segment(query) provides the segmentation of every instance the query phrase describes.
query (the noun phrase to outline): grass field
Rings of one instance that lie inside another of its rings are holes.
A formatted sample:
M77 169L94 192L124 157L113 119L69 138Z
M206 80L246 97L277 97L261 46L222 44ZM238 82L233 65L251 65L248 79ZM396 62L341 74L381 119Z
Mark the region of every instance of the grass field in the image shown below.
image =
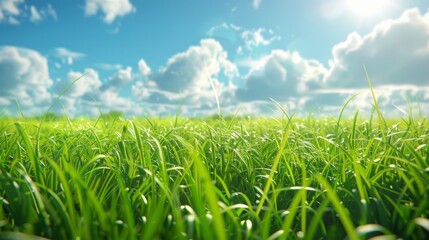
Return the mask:
M364 239L383 236L376 239L424 239L429 237L429 125L424 117L413 117L380 121L375 118L360 118L357 113L354 118L343 120L332 118L298 118L188 119L167 118L161 119L137 119L111 118L63 120L54 121L4 118L0 120L0 239L23 239L37 236L56 239L321 239Z

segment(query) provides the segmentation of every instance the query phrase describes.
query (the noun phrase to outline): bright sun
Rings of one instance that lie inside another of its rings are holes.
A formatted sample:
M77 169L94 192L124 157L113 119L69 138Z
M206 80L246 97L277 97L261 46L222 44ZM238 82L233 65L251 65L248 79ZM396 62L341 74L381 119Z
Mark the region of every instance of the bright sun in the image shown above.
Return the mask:
M390 5L389 0L346 0L344 1L346 9L357 17L360 18L369 18L374 17L378 15L381 15L387 11Z

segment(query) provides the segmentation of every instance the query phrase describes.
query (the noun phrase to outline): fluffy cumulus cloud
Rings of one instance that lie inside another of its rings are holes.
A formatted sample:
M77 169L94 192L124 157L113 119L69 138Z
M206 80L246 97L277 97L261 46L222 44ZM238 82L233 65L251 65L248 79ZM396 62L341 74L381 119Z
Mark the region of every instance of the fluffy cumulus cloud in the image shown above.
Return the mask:
M102 86L102 90L109 89L113 91L118 91L121 87L126 85L132 83L134 77L132 72L132 68L131 67L127 67L127 68L118 70L117 73L110 77L106 83Z
M352 33L342 42L335 45L332 50L332 57L327 66L317 61L303 58L297 53L293 53L283 50L274 50L268 55L258 59L247 57L237 61L242 70L248 68L248 73L242 77L243 83L238 85L234 94L236 102L259 103L272 98L291 108L337 113L342 106L354 93L361 92L349 105L366 112L372 108L372 101L367 91L368 87L363 64L367 67L371 81L379 97L380 104L386 112L395 112L406 105L407 98L412 98L417 96L422 105L427 105L429 92L429 13L421 14L416 8L405 11L399 18L384 21L378 24L367 34L363 35ZM240 38L242 43L236 52L241 53L245 50L251 52L259 47L271 45L277 38L272 31L261 28L250 30L231 24L225 24L211 28L207 35L232 43L237 43Z
M276 49L269 55L258 60L249 61L250 70L244 78L244 86L236 91L236 96L241 101L255 102L272 98L285 103L295 102L287 106L307 110L337 113L344 103L355 93L359 93L350 104L352 109L359 109L364 112L369 112L372 107L372 97L368 90L368 84L363 67L364 63L367 68L381 108L387 113L401 113L400 109L407 109L407 99L415 99L425 106L429 103L429 13L422 14L416 9L411 9L404 12L401 17L385 21L375 26L371 32L363 36L356 33L351 33L346 40L334 46L332 51L333 55L327 67L323 66L319 61L300 58L299 54Z
M132 4L131 4L129 0L86 0L85 9L85 14L88 16L96 15L99 10L104 14L103 20L107 23L112 23L116 18L124 16L131 13L136 10Z
M223 69L223 73L228 76L232 76L235 75L237 70L234 64L227 59L227 54L219 43L212 39L205 39L200 42L200 46L192 46L185 52L177 54L169 59L166 66L162 67L159 72L155 73L152 77L155 82L160 89L173 92L196 91L205 88L210 85L208 79L209 76L217 76Z
M212 39L203 39L198 46L192 46L184 52L179 53L173 56L167 61L166 65L162 67L156 72L150 73L146 82L137 82L133 87L134 95L138 100L156 103L176 104L182 100L186 99L188 104L199 106L200 108L209 107L215 105L215 101L212 86L216 89L217 94L226 101L233 97L235 86L228 80L238 75L238 71L235 65L228 60L227 53L218 42ZM221 82L220 78L226 79Z
M62 81L59 86L60 90L65 89L70 84L74 83L67 92L66 96L67 95L75 98L80 97L96 92L102 86L102 82L99 78L98 72L91 68L87 68L84 72L71 71L68 73L66 81ZM78 80L75 82L73 81Z
M326 70L320 63L314 60L308 60L303 58L296 52L292 53L288 51L278 50L274 50L270 54L255 62L248 74L244 77L245 83L244 88L238 89L237 96L241 101L264 100L271 98L281 101L286 101L293 97L297 97L304 96L314 89L321 81Z
M307 111L337 114L345 102L358 91L346 111L352 114L358 109L364 114L370 114L372 109L372 96L368 90L368 85L362 65L366 64L381 110L387 114L408 114L408 100L419 103L422 110L429 109L429 12L423 15L416 9L406 10L399 18L385 21L377 25L367 34L352 33L342 42L335 45L332 50L332 58L326 66L316 60L303 58L299 53L277 49L262 57L258 54L236 55L240 60L234 63L228 57L228 53L218 41L212 38L200 40L200 43L170 57L165 64L157 69L152 69L144 59L140 59L134 68L108 64L99 64L98 68L111 71L110 77L101 78L96 70L88 68L81 72L72 71L52 89L53 83L49 75L47 59L39 53L33 50L9 46L0 47L0 109L10 112L14 107L14 98L26 109L46 109L52 101L52 97L84 74L60 100L62 105L57 107L66 109L68 114L74 115L83 114L98 115L100 108L103 112L118 110L130 115L157 115L174 114L180 103L182 115L210 115L216 113L216 101L213 89L219 97L223 113L234 113L241 104L241 114L272 114L278 111L270 98L279 102L288 110L306 113ZM213 28L208 32L209 36L236 44L232 49L238 46L249 53L264 46L269 46L278 39L271 30L261 28L248 30L234 24L224 24ZM111 23L118 17L132 12L134 8L128 0L115 1L87 0L85 10L89 16L100 10L105 14L104 21ZM21 15L20 6L25 1L15 0L0 1L0 21L10 23L11 19ZM57 48L51 56L63 64L70 64L86 55L63 48ZM45 17L42 9L28 8L35 22ZM240 67L241 75L236 64Z
M61 92L68 87L70 87L60 100L62 106L56 106L58 112L62 107L67 110L67 114L73 115L88 114L94 116L98 115L100 110L103 112L107 112L113 110L121 111L127 114L138 114L140 110L140 106L133 102L132 99L120 96L119 92L121 91L123 87L130 84L133 80L133 75L131 66L124 69L119 69L116 73L104 80L100 79L99 73L95 70L91 68L87 68L82 72L74 71L70 71L65 79L60 82L57 87L57 92Z
M333 55L326 70L320 87L304 98L306 109L321 110L336 113L343 104L353 95L358 93L356 97L351 101L349 109L358 109L365 113L370 113L373 106L372 97L368 89L368 84L363 67L365 63L377 97L379 105L386 115L401 114L409 108L408 101L417 102L423 106L429 106L429 13L422 15L416 8L405 11L399 18L385 21L375 26L371 32L363 36L356 33L351 33L346 40L334 46L332 51ZM427 114L427 110L422 109Z
M10 46L4 46L0 48L0 87L0 106L9 109L13 108L12 104L13 104L16 98L22 106L26 108L35 110L39 107L44 107L52 99L49 90L53 83L49 75L47 59L36 51L29 49Z
M346 40L336 45L333 49L333 58L329 64L330 66L328 74L324 77L328 88L364 88L368 86L362 66L364 64L367 66L373 85L398 84L429 85L429 12L422 16L417 9L412 9L404 12L401 17L397 19L384 21L376 26L369 34L362 36L356 33L350 34Z
M133 87L135 96L141 100L154 103L176 103L184 96L190 97L196 102L210 101L210 86L205 75L213 75L220 89L225 88L228 97L224 108L232 111L239 104L243 105L244 112L250 112L252 108L258 113L266 114L268 108L263 103L269 103L271 97L290 110L309 111L336 114L350 97L358 93L347 109L352 115L357 108L363 113L370 113L373 105L365 75L363 64L367 66L380 107L387 114L402 114L404 109L408 109L407 99L414 99L424 106L429 105L429 13L421 14L416 8L404 12L401 17L385 21L375 26L371 32L362 36L353 32L343 41L334 46L332 50L333 56L327 67L316 60L306 59L300 56L299 53L282 50L274 50L268 55L260 58L239 62L241 67L249 70L242 78L235 74L237 80L242 80L242 84L230 85L218 81L217 76L221 61L205 61L215 56L214 52L224 52L220 44L213 40L202 42L200 46L191 47L188 51L175 55L157 72L149 74L149 81L136 83ZM262 34L271 32L262 29L251 31L232 24L224 24L210 30L208 35L215 37L221 35L222 39L233 39L224 31L235 32L243 42L242 49L250 49L270 44L276 38L267 38ZM198 110L202 112L211 109L209 105Z

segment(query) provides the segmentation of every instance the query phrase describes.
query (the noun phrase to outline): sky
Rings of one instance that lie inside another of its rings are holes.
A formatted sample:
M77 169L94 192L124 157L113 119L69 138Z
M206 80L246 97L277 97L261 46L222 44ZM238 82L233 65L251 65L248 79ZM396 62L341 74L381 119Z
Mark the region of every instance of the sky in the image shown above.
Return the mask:
M429 114L429 1L425 0L311 0L290 1L284 0L147 0L143 1L125 0L0 0L0 115L42 115L52 106L51 111L72 116L94 116L111 111L120 111L129 116L174 116L179 108L180 116L210 116L218 113L261 116L279 114L279 110L274 101L280 104L287 112L305 115L309 114L337 116L346 102L351 99L345 111L351 115L358 111L362 114L370 114L374 106L364 68L366 67L381 110L388 116L407 116L411 112Z

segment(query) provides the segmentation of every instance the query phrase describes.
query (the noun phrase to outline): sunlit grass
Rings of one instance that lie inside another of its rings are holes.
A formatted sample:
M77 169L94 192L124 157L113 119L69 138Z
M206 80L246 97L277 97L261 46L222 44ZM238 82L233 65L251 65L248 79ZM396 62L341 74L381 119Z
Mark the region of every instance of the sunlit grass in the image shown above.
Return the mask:
M43 120L3 118L0 122L0 202L0 237L20 239L24 234L59 239L271 239L307 238L350 239L386 236L390 238L423 239L429 236L429 135L428 124L423 116L404 119L385 119L381 124L375 119L360 119L358 112L353 119L315 118L296 118L289 116L284 118L208 119L139 119L129 120L119 117L112 119Z

